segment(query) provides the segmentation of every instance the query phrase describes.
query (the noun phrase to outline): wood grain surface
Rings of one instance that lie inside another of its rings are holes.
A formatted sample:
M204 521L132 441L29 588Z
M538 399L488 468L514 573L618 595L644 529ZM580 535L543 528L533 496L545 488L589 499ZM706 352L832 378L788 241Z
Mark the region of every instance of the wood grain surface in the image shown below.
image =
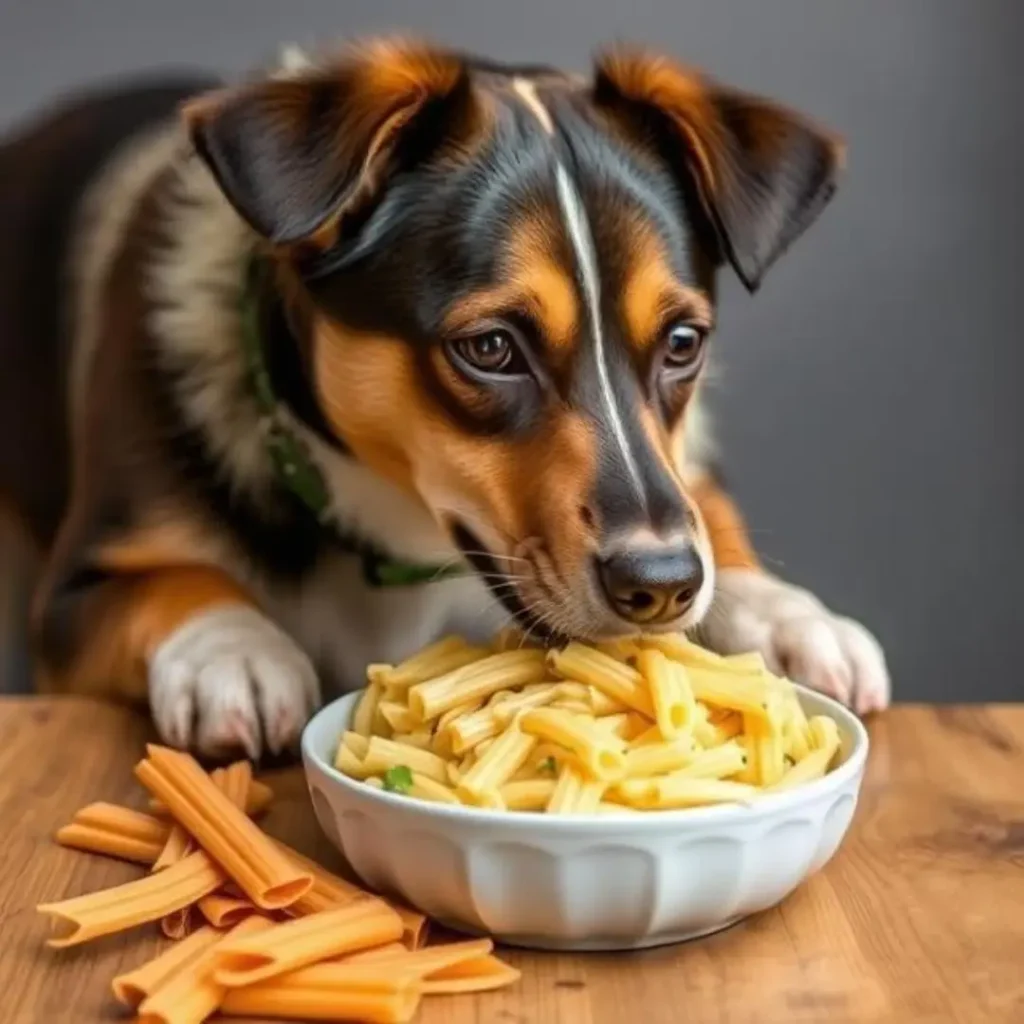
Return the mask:
M1024 1023L1024 706L942 707L902 706L870 724L873 744L866 786L850 836L834 860L779 907L706 940L642 953L607 955L506 954L525 974L519 986L497 994L427 1000L418 1020L425 1024L738 1024L908 1022L1011 1024ZM149 927L62 952L44 948L48 925L33 910L36 903L102 888L138 876L138 867L59 848L49 837L79 806L97 799L141 805L130 771L148 735L146 722L125 710L77 700L0 698L0 1020L5 1024L58 1024L125 1019L108 992L112 976L149 958L164 941ZM338 860L315 826L299 768L265 775L280 795L265 827L335 869Z

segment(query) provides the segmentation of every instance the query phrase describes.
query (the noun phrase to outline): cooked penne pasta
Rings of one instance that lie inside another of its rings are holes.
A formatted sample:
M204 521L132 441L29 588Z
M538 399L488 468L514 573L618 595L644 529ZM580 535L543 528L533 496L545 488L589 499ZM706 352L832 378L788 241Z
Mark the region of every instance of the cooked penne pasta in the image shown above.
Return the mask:
M403 932L402 919L383 900L367 898L333 910L327 910L290 921L254 935L227 940L213 949L215 960L213 976L216 983L232 988L256 984L278 975L319 961L400 939Z
M116 887L54 903L38 905L37 910L54 918L56 922L70 927L66 934L48 939L48 946L62 948L158 919L174 911L190 905L223 884L226 876L205 852L198 851L164 870Z
M801 773L791 771L817 749L837 745L836 725L828 718L812 729L791 682L769 673L760 654L722 656L702 649L681 636L648 636L592 646L577 641L552 650L515 647L500 639L490 653L479 651L435 677L418 668L397 687L388 687L382 707L388 721L352 742L353 732L345 733L338 750L338 766L347 776L415 798L516 812L624 814L749 798L750 790L767 791L819 775L822 757L815 757ZM447 639L440 650L443 657L474 650ZM369 676L371 685L395 670L377 668ZM409 665L440 665L430 648L424 660ZM392 734L393 729L416 725L413 731Z
M680 678L685 676L685 669L669 660L661 651L653 648L646 648L640 651L638 658L638 667L647 682L653 703L656 723L663 738L667 740L678 738L688 728L692 728L694 703L693 695L688 685L684 688Z
M394 944L364 951L345 958L338 966L349 969L353 964L393 965L395 971L412 973L420 977L426 977L461 963L489 955L493 950L493 940L486 938L437 945L414 951L409 951ZM331 968L327 964L318 969L324 973Z
M593 720L555 709L543 708L528 712L519 720L524 733L555 743L571 752L590 775L596 779L610 780L620 777L625 770L626 765L624 743L616 736L609 734L593 724Z
M461 637L449 636L438 641L386 672L382 680L387 686L397 690L406 690L413 685L431 680L482 659L488 652L482 648L472 647Z
M509 782L502 786L500 792L507 809L517 811L543 811L551 798L556 785L554 777L543 779L535 778Z
M639 778L653 775L664 774L680 769L691 763L697 755L693 747L692 740L686 736L668 741L660 740L660 729L657 741L633 746L625 753L625 774L627 778Z
M374 724L382 694L383 687L379 680L372 680L364 692L358 704L351 724L350 731L368 737L374 733Z
M231 877L254 903L262 909L279 909L288 906L308 891L312 884L312 876L299 870L275 848L266 835L218 789L209 777L190 756L161 747L149 746L147 758L136 766L136 775L146 788L161 800L178 820Z
M370 738L368 749L362 763L363 770L368 774L383 774L391 768L404 766L444 785L447 781L447 772L444 760L432 752L404 745L376 736Z
M637 670L595 649L573 642L561 650L548 651L548 664L555 671L566 678L593 686L614 700L626 705L652 718L654 713L651 697L643 678Z
M543 651L527 649L491 655L478 662L471 663L438 678L412 686L408 694L409 707L420 721L432 720L454 706L472 700L479 700L503 689L540 681L544 675L545 656Z
M479 803L485 794L498 792L523 764L536 744L534 737L526 734L515 723L507 728L460 779L457 789L460 798L471 803Z
M416 729L419 723L413 714L405 704L387 700L381 700L378 705L378 710L393 731L399 733L411 733Z

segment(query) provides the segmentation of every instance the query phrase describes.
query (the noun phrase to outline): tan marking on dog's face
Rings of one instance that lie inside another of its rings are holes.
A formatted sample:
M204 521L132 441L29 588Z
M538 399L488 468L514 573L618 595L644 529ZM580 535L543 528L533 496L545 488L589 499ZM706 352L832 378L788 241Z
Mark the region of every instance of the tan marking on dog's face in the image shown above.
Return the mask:
M475 436L454 424L423 383L423 371L409 345L400 339L363 334L321 319L314 335L314 365L322 406L328 421L359 461L421 498L441 524L463 523L496 555L502 571L529 577L517 586L524 603L544 602L549 610L557 600L565 605L558 614L568 617L583 611L569 599L572 591L584 585L581 578L596 548L592 516L585 509L596 473L598 444L588 420L559 403L545 412L543 427L520 439ZM442 385L468 408L478 399L472 386L453 370L438 346L429 354ZM565 620L564 625L581 634L589 628L586 622ZM521 562L507 560L526 558L530 566L528 573ZM331 381L344 380L344 388L332 388Z
M496 288L470 293L453 305L445 319L445 329L453 334L466 334L509 311L524 310L535 320L541 344L546 348L566 354L574 345L580 317L579 299L571 271L559 260L557 228L549 218L536 215L516 225L511 232L503 257L506 270L504 283Z
M712 304L702 290L682 284L674 274L661 246L652 232L638 225L635 234L634 248L622 293L622 308L628 341L637 351L644 352L664 342L663 330L674 322L683 321L710 331L713 320Z

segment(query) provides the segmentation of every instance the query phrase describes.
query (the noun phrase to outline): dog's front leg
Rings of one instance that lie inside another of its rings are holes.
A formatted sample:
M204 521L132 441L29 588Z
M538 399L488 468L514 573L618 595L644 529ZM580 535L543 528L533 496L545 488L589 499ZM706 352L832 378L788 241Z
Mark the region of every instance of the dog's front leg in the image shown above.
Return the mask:
M240 749L255 759L265 745L274 754L294 741L319 699L317 676L308 657L293 641L255 607L243 590L217 567L167 567L121 572L96 567L84 574L60 573L39 598L36 620L44 683L49 689L149 701L156 726L164 742L217 757Z
M833 613L811 593L764 571L757 560L741 516L728 495L710 479L701 480L692 493L703 520L715 559L716 581L714 601L700 629L701 639L720 654L759 650L770 668L847 703L861 714L887 707L890 697L890 680L882 649L870 632L857 621Z

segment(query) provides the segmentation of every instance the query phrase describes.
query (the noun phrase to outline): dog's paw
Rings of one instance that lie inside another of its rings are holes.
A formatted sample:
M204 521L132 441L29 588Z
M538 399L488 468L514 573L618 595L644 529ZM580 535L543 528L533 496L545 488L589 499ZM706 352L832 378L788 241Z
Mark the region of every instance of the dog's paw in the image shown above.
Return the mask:
M319 684L311 660L291 639L266 617L249 606L224 606L203 612L186 621L161 644L149 662L149 697L155 724L164 742L211 756L222 756L240 748L255 761L264 746L274 755L294 742L319 701Z
M860 715L885 708L890 701L890 680L882 649L872 634L856 621L833 614L818 599L806 591L759 571L726 568L718 573L714 603L701 628L703 636L711 648L725 654L755 650L761 653L770 669L846 703Z

